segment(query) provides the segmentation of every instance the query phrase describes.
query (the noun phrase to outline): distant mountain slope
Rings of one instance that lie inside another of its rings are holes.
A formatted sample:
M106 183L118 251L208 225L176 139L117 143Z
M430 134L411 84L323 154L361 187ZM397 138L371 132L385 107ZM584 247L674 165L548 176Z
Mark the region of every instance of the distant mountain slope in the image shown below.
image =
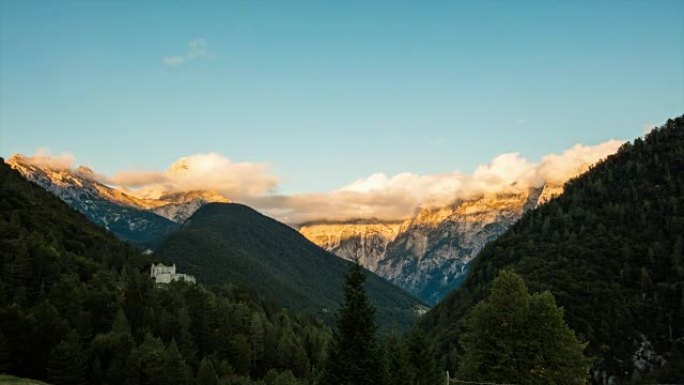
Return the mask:
M108 302L117 292L106 293L91 291L72 296L61 287L67 280L75 285L95 280L97 274L108 278L116 270L140 257L139 252L102 228L95 225L84 216L37 185L26 181L18 172L12 169L0 159L0 331L7 340L11 361L17 361L16 369L10 373L30 377L44 378L47 361L51 350L63 337L67 322L57 324L57 312L47 300L48 296L62 289L62 298L67 297L61 304L69 308L68 313L73 320L89 310L93 312L92 325L109 322L114 315L109 304L101 308L93 309L92 297L99 296Z
M212 203L200 208L184 225L180 231L171 235L156 252L174 261L185 271L196 276L203 282L214 283L230 281L251 283L259 291L285 305L319 314L328 318L336 311L341 292L343 274L347 267L347 262L327 252L309 241L295 230L244 205ZM367 286L370 298L377 307L379 320L386 325L395 320L402 328L408 326L413 320L418 309L426 309L421 303L397 287L368 272Z
M200 207L208 202L229 202L226 198L212 192L196 191L177 193L168 193L152 198L139 198L99 182L93 171L82 166L74 170L67 168L59 168L38 162L29 157L14 155L7 163L22 174L25 178L40 185L60 198L75 209L86 215L91 221L111 231L121 239L143 246L153 245L168 234L178 229L180 224Z
M34 245L31 239L13 238L25 231L31 231L56 253L70 259L71 266L59 266L58 271L77 267L78 263L87 265L96 261L120 266L127 255L138 254L132 247L118 240L102 228L95 225L84 216L50 194L37 184L27 182L21 175L2 160L0 164L0 217L4 225L0 234L3 263L12 262L4 258L15 254L20 255L23 249L31 249ZM46 273L52 270L49 266L42 265L45 261L32 263L32 268L42 273ZM83 258L78 262L73 261L79 258Z
M402 288L428 303L435 304L450 292L460 286L466 276L469 263L487 242L494 240L523 215L525 211L535 207L562 191L562 187L545 185L538 188L531 188L524 192L519 189L507 192L490 193L476 199L455 202L447 206L421 209L413 216L403 221L386 223L375 220L311 223L301 225L298 230L314 243L343 258L350 260L358 256L363 266Z
M494 242L489 243L478 256L463 287L450 295L421 319L420 327L432 335L444 358L454 368L461 322L469 309L486 295L489 286L500 269L512 269L523 275L532 291L550 290L565 309L565 318L581 339L589 341L587 352L596 359L592 372L596 383L608 383L611 377L621 379L638 378L653 370L661 370L662 380L682 379L684 374L684 184L684 118L679 117L631 144L625 144L619 151L584 174L566 183L564 194L527 214Z

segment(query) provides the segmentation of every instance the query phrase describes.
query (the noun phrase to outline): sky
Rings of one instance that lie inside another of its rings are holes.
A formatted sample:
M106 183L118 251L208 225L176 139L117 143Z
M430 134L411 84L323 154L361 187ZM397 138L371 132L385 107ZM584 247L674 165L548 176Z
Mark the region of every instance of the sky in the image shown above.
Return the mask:
M425 176L458 173L471 174L503 154L512 154L538 165L548 154L561 154L576 145L596 146L607 141L633 139L652 126L684 113L684 1L519 1L347 1L343 2L279 1L156 2L152 1L36 1L0 0L0 155L47 153L68 155L109 177L134 172L160 173L183 157L217 156L224 165L236 165L242 172L252 167L269 176L268 193L281 195L321 193L340 190L378 174L388 180L402 174Z

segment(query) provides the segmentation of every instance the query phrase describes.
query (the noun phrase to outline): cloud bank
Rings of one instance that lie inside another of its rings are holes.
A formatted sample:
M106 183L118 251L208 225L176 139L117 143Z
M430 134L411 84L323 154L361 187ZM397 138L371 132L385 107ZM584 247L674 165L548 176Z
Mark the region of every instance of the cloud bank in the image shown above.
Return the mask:
M295 224L319 220L343 220L361 218L376 218L386 220L401 220L411 215L418 207L446 205L460 199L464 200L478 198L484 194L506 191L522 191L547 184L559 185L587 170L589 166L617 151L623 142L612 140L590 146L578 144L558 154L545 155L539 162L531 162L517 153L508 153L497 156L488 163L478 167L470 174L457 172L421 175L410 173L401 173L391 176L381 173L375 173L328 192L286 195L276 194L280 179L271 172L267 163L235 162L218 153L201 153L180 158L164 171L136 170L121 171L109 177L89 172L102 183L115 186L140 197L156 198L166 193L199 190L215 191L234 201L247 204L286 223ZM73 167L74 158L69 153L52 157L44 152L30 158L35 164L64 169Z
M447 205L461 199L465 200L477 198L485 194L506 191L523 191L533 187L540 187L545 184L560 185L585 171L594 163L617 151L624 141L611 140L594 146L576 145L559 154L546 155L537 163L531 162L517 153L508 153L497 156L487 164L479 166L471 175L457 172L440 174L421 175L410 173L402 173L392 176L381 173L373 174L366 178L359 179L335 191L324 193L274 197L254 201L255 205L269 214L289 223L297 223L325 219L332 220L360 218L376 218L386 220L396 220L408 217L419 207Z
M105 182L109 184L119 186L141 197L157 198L167 192L182 192L198 190L217 191L231 200L242 201L249 201L251 197L257 197L274 192L280 180L269 171L268 165L263 163L241 162L234 162L218 153L202 153L181 158L176 161L166 170L162 172L152 171L123 171L114 175Z
M24 157L25 161L30 164L42 168L50 168L58 170L64 170L71 169L75 161L74 155L66 152L58 155L52 155L50 150L44 147L38 149L34 155L29 157Z

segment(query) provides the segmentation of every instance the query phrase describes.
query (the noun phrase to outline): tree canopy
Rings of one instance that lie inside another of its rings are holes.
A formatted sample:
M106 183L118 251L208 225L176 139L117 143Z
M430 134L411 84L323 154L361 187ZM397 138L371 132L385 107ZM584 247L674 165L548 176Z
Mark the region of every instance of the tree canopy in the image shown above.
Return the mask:
M536 385L554 384L565 385L574 385L585 384L588 378L588 369L589 361L583 354L585 344L581 343L563 319L563 310L556 305L553 295L547 291L530 295L522 277L511 271L502 271L492 284L489 296L474 307L470 313L465 333L462 337L464 355L460 366L459 377L468 380L479 380Z

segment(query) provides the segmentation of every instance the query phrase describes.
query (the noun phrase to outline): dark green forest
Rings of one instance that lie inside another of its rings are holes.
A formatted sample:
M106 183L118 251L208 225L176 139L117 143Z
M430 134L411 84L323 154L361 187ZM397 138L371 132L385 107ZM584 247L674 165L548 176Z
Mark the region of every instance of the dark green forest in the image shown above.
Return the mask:
M204 283L240 282L252 285L263 295L289 308L307 312L327 321L332 321L342 293L342 278L350 263L322 249L308 240L297 231L244 205L232 203L214 203L203 206L185 223L180 231L173 234L157 249L156 253L176 263L180 269L196 276ZM378 320L384 329L394 324L404 331L415 321L417 309L428 309L423 304L398 287L364 269L364 273L368 279L366 283L369 295L377 309Z
M684 117L678 117L646 135L622 146L619 151L567 183L563 194L527 214L503 235L486 246L473 263L469 276L463 287L449 296L419 321L418 327L429 334L437 349L442 366L456 373L462 360L463 349L459 341L468 312L487 295L492 282L500 270L509 269L519 273L534 292L549 291L564 309L565 319L581 340L589 342L586 351L592 359L592 375L595 381L612 374L623 383L656 381L675 382L684 379L684 171Z
M299 384L313 379L322 365L330 332L321 322L308 317L295 315L262 300L250 289L232 286L215 287L210 290L199 286L178 283L156 288L147 272L148 258L92 223L58 199L38 186L28 182L3 163L0 167L0 271L0 371L60 384L247 384L257 383L272 384Z
M328 350L333 335L330 327L307 313L294 314L269 301L264 300L250 287L237 284L206 286L178 282L156 287L148 272L151 257L122 242L40 187L25 180L3 162L0 166L0 273L0 372L47 381L51 384L212 385L278 385L323 384L326 369L331 367ZM440 374L424 335L401 336L392 326L386 338L379 335L374 306L366 296L367 279L378 279L356 264L343 263L355 273L357 294L365 299L366 340L355 343L369 346L379 384L422 384L424 378L438 378ZM346 329L357 328L357 319L346 317ZM336 281L342 293L344 269ZM333 303L331 318L337 313L338 303Z

